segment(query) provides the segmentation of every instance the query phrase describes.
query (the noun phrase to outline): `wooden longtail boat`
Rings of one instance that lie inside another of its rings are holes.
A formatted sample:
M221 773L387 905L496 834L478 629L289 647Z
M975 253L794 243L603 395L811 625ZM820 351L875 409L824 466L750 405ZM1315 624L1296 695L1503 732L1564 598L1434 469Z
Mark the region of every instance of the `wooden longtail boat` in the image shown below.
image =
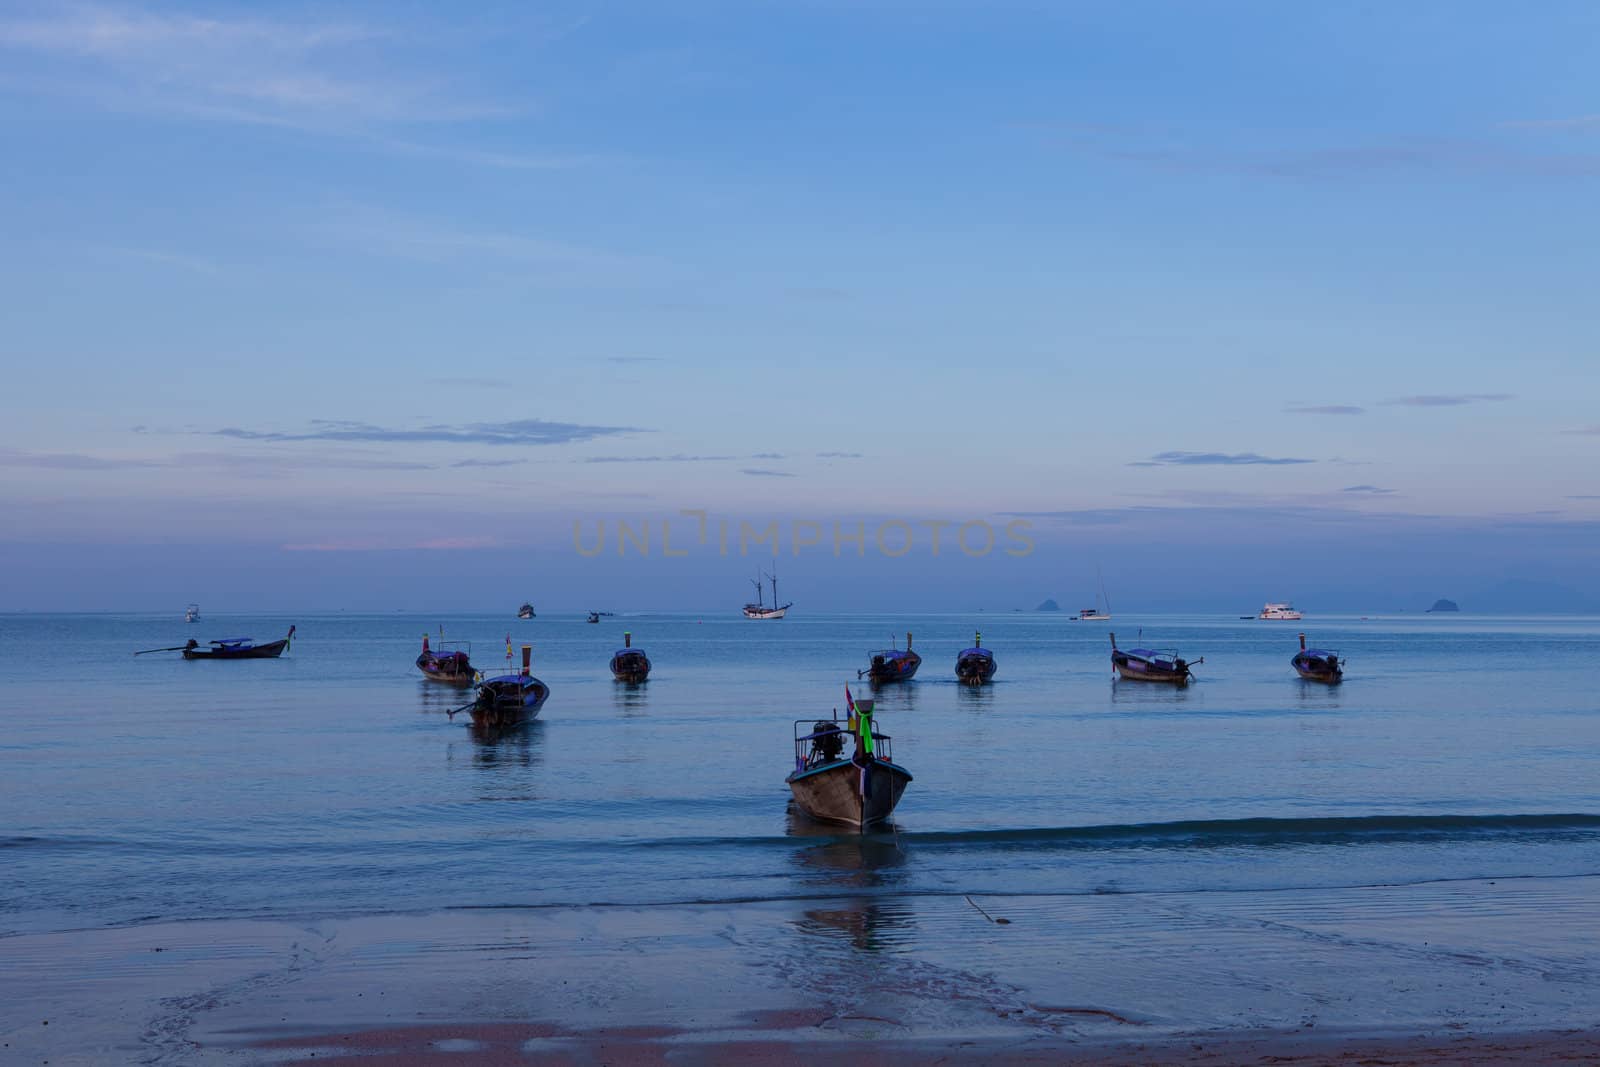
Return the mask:
M614 653L609 665L614 678L620 681L631 683L640 683L646 681L653 665L643 650L633 648L631 644L631 632L624 632L625 646Z
M598 624L600 620L599 612L590 611L586 620L586 623L591 624Z
M981 633L976 633L974 646L959 653L955 666L955 673L958 681L965 685L978 686L988 683L996 673L997 665L992 652L981 647Z
M1114 632L1111 636L1112 651L1111 660L1116 671L1124 679L1171 684L1185 686L1193 677L1190 667L1204 662L1203 657L1191 664L1170 650L1136 649L1122 650L1117 647Z
M795 768L787 778L796 806L810 818L865 830L889 818L912 777L906 769L892 762L890 736L875 732L872 699L853 700L846 689L850 714L846 722L797 720L795 724ZM846 758L843 748L847 739L853 741L853 752Z
M503 729L519 726L536 718L549 694L549 686L531 675L531 645L522 645L522 671L483 678L478 684L475 699L471 704L449 711L450 717L461 710L470 712L474 726L489 729Z
M907 632L907 648L903 650L893 648L871 652L869 667L858 671L858 679L866 675L874 685L888 684L907 681L914 677L922 661L920 655L911 650L912 634Z
M428 635L424 634L421 654L417 658L416 665L427 679L441 683L465 687L474 683L476 673L470 662L470 643L442 642L437 650L431 649Z
M200 647L197 640L191 638L181 650L184 660L211 659L226 660L239 659L278 658L290 646L296 628L291 625L284 639L256 646L251 638L237 638L211 641L209 649Z
M1299 636L1300 652L1290 661L1302 679L1332 685L1342 681L1342 670L1345 661L1341 660L1337 651L1306 648L1306 635L1302 632Z

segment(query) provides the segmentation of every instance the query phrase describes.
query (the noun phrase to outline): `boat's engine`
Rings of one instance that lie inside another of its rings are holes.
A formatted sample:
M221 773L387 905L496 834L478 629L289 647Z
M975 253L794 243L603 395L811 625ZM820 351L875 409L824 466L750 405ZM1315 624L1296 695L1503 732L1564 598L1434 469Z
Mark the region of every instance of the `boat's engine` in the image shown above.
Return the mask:
M820 721L813 724L814 737L812 743L812 754L814 761L827 762L840 758L843 747L843 733L835 722Z
M1174 661L1175 672L1181 675L1188 674L1188 665L1185 659L1179 658Z

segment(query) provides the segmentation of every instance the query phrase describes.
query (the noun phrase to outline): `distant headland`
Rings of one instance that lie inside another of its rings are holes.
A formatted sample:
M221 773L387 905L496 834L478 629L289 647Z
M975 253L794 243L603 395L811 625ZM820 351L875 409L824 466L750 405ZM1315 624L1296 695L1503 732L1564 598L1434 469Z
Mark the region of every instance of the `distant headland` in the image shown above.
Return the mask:
M1430 613L1439 612L1458 612L1461 610L1455 601L1442 598L1435 601L1432 607L1426 610Z
M1041 612L1058 612L1061 610L1057 602L1052 599L1045 599L1035 610Z

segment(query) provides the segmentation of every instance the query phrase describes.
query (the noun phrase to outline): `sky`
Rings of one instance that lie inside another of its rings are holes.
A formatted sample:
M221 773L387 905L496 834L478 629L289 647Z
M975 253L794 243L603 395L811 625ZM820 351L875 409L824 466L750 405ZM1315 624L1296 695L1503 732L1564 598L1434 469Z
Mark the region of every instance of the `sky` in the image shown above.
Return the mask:
M1102 575L1114 601L1146 610L1248 610L1271 598L1327 611L1416 610L1444 595L1485 610L1600 610L1600 321L1591 292L1600 262L1600 9L1591 4L1046 2L312 3L0 3L0 610L233 609L488 610L529 598L550 609L716 610L741 603L769 545L738 546L739 524L779 523L785 597L825 610L970 610L1092 599ZM998 535L987 554L949 546L963 522ZM617 522L654 531L651 553L616 544ZM865 530L865 550L833 549L833 524Z

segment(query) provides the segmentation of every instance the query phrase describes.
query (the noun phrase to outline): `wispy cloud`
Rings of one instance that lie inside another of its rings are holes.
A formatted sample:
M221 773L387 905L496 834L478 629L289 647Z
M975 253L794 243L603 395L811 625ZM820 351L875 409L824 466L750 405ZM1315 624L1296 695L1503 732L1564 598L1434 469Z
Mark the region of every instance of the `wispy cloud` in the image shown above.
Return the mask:
M688 462L725 462L737 460L744 457L729 455L704 455L674 454L668 455L625 456L596 456L584 457L577 462L589 464L652 463L669 462L673 463Z
M1574 500L1600 500L1600 494L1576 494L1566 496L1565 499Z
M1426 407L1451 407L1483 402L1501 402L1514 399L1514 394L1502 393L1471 393L1467 394L1427 394L1404 396L1379 402L1387 406Z
M507 379L489 377L449 376L447 377L434 377L424 380L428 386L498 390L506 390L514 387L514 383Z
M432 538L410 541L375 538L362 538L285 544L281 546L284 551L297 552L355 552L406 551L424 550L431 551L457 551L499 547L503 542L493 537L469 537Z
M739 473L752 476L792 478L797 476L791 472L757 468L742 468Z
M326 453L313 457L284 455L279 453L183 452L162 456L106 456L87 453L45 453L0 448L0 467L45 469L63 471L100 471L163 468L225 470L247 477L272 477L313 470L377 470L420 471L438 469L433 464L340 453Z
M502 459L498 460L469 458L453 462L449 466L454 469L473 468L497 468L518 465L526 463L526 459Z
M1401 136L1378 142L1314 145L1288 149L1261 139L1221 138L1181 127L1121 126L1074 122L1034 122L1021 125L1037 132L1050 143L1086 156L1182 174L1236 174L1282 180L1329 180L1369 174L1402 174L1489 173L1551 178L1579 178L1600 175L1600 153L1532 151L1497 137L1459 138L1419 135ZM1552 120L1567 123L1567 128L1582 128L1588 119Z
M1360 406L1352 405L1322 405L1304 406L1292 405L1284 409L1289 413L1302 414L1346 416L1364 414L1366 409Z
M1161 466L1170 465L1189 466L1284 465L1305 464L1317 462L1311 459L1270 457L1251 452L1229 454L1216 452L1169 451L1156 454L1148 460L1132 462L1129 466Z
M227 428L210 431L210 435L243 440L280 442L327 441L395 443L448 443L529 446L569 444L607 436L646 432L635 428L578 424L531 419L494 423L476 423L457 425L432 425L414 429L387 428L359 422L318 420L307 431L268 431Z
M662 358L654 356L611 356L605 357L605 361L610 363L626 365L648 363L663 362Z
M1343 488L1340 492L1347 493L1369 495L1385 495L1395 493L1393 489L1363 484Z
M163 466L163 461L141 457L110 457L84 453L44 453L10 449L0 449L0 466L19 468L32 468L58 470L94 471Z
M857 459L864 458L863 453L854 452L830 451L816 453L816 458L833 459Z
M1585 427L1566 430L1561 432L1568 435L1591 436L1600 436L1600 424L1596 424Z
M1600 114L1543 119L1510 121L1501 123L1502 128L1530 130L1560 130L1575 131L1600 130Z
M330 132L363 123L440 122L502 117L520 110L479 97L437 72L419 69L409 53L431 43L425 35L406 35L391 20L379 25L222 14L154 11L123 4L64 4L39 8L37 14L0 17L0 49L32 59L24 71L14 59L7 74L13 83L25 78L36 92L74 96L111 110L149 112L173 117L279 125Z

